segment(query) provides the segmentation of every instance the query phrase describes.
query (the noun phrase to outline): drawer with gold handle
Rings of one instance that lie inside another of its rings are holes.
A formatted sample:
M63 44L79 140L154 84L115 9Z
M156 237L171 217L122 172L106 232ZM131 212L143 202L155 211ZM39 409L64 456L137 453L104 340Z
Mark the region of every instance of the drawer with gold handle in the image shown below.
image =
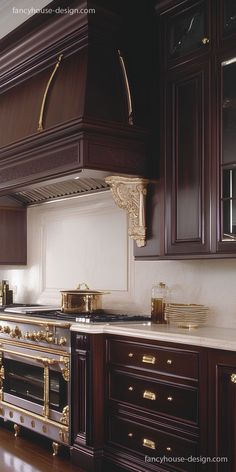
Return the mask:
M185 438L185 434L177 435L169 431L165 431L149 426L143 422L138 423L137 420L134 421L125 415L110 415L109 419L108 438L107 436L108 443L115 444L116 448L120 446L140 454L154 456L183 457L197 456L198 448L198 440L195 438L190 440L189 435ZM183 471L193 471L191 464L187 464Z
M173 417L174 419L186 420L196 425L198 424L198 390L197 386L181 385L172 384L162 381L139 378L133 374L117 372L110 372L109 391L109 399L116 402L121 402L132 407L151 411L153 413L163 416Z
M197 380L199 376L199 353L181 349L176 349L158 345L150 342L150 345L135 341L127 341L127 342L115 339L107 339L107 361L109 364L126 366L144 371L154 371L173 376L177 376L188 379L193 379Z

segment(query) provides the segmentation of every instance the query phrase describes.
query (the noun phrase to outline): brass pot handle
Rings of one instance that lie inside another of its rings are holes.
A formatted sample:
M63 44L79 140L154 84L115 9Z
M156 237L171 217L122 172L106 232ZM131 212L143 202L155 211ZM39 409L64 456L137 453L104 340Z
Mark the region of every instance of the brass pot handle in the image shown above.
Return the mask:
M77 287L76 288L76 289L81 290L83 289L83 285L86 290L89 290L89 286L85 283L79 283Z

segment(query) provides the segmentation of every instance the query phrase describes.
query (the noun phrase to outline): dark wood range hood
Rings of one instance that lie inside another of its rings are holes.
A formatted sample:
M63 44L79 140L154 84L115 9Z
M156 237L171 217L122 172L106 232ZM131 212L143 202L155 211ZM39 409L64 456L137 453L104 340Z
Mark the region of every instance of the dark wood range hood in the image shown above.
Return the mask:
M142 176L148 176L148 148L149 136L146 128L137 116L138 105L132 100L135 93L135 83L129 80L129 67L126 63L122 17L112 6L120 2L106 2L107 6L101 1L80 1L61 2L55 1L50 4L54 9L65 7L72 9L94 8L96 13L80 14L38 14L1 40L0 75L0 195L14 193L40 182L71 175L86 169L109 174L115 173ZM133 70L130 77L134 77Z

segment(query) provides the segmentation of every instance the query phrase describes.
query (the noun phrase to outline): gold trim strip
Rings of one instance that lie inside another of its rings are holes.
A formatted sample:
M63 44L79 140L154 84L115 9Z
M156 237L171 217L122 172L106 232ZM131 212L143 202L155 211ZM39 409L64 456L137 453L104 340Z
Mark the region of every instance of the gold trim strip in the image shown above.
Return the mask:
M48 364L46 365L44 365L44 401L43 414L47 419L49 416L49 392L50 388L49 373L49 368Z
M66 356L70 355L66 352L68 351L58 351L54 349L42 347L43 346L38 346L33 344L20 342L16 342L9 340L1 339L0 337L0 350L3 352L5 349L3 345L8 345L22 347L26 348L30 350L35 350L43 352L50 354L52 353L56 355L62 356Z
M29 412L29 411L11 404L11 403L6 402L4 401L0 401L0 405L7 407L8 407L13 411L17 412L24 413L30 417L37 419L43 422L44 423L49 424L53 426L58 427L66 432L70 431L69 430L69 428L61 423L51 420L48 418L46 418L35 413Z
M43 123L44 113L47 97L49 90L51 84L58 68L59 68L63 55L62 53L58 58L57 62L50 77L46 86L42 101L40 112L38 125L38 129L36 129L40 132L44 130Z
M69 363L69 356L66 356L66 355L59 359L58 360L45 357L37 357L33 355L23 353L16 351L10 350L3 348L1 350L3 354L6 353L16 355L20 357L31 359L32 359L38 362L41 362L46 365L49 364L49 365L63 363L65 364L67 361L67 359Z
M121 67L125 85L126 91L128 108L128 112L129 124L133 125L133 110L132 103L131 94L128 77L127 73L126 68L123 57L120 50L118 50L118 54Z
M55 321L45 321L38 318L38 320L34 319L25 318L21 317L5 315L0 315L0 320L3 321L12 321L20 323L24 323L36 325L40 326L57 327L66 328L70 328L70 327L72 323L59 322Z

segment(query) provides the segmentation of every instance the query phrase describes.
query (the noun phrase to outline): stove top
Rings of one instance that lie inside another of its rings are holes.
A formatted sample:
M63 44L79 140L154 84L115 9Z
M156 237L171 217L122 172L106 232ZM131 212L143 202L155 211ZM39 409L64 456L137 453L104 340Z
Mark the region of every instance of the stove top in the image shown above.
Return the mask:
M15 315L30 318L43 318L49 320L53 320L84 323L100 323L123 322L138 322L151 321L151 315L127 314L113 314L108 311L102 310L98 312L92 313L76 313L68 314L54 308L50 309L48 307L44 309L40 305L39 307L35 306L30 307L29 305L25 306L21 306L7 307L2 311L2 314L5 313L8 315L17 316Z

